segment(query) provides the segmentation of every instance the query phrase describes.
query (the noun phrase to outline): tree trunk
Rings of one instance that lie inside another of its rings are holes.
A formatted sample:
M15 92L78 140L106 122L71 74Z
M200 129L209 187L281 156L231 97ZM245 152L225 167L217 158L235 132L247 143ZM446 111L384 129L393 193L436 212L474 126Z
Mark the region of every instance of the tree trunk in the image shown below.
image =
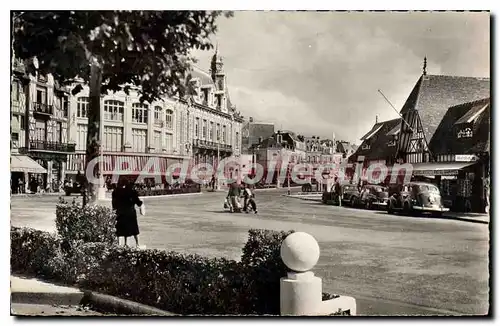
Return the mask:
M102 72L101 68L96 60L92 60L89 90L89 99L88 122L87 144L85 164L85 174L86 178L83 197L83 205L86 205L89 201L93 203L97 200L97 189L100 185L100 183L89 182L88 177L92 176L87 174L87 167L89 163L100 155L100 114L101 110L100 105L101 94ZM100 173L100 164L96 164L93 173L94 178L99 177Z

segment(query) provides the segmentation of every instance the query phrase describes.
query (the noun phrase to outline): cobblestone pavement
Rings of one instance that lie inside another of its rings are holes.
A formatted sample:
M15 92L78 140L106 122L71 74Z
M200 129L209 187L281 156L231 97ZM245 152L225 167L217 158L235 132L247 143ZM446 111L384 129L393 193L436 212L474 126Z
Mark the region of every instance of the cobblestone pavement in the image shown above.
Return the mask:
M52 305L38 304L12 303L11 306L11 314L17 316L81 316L104 316L100 313L95 311L90 310L86 307L74 306Z
M358 314L406 315L411 314L439 315L456 313L461 314L486 314L488 310L488 262L489 234L488 225L441 219L405 217L378 212L323 205L319 203L299 200L282 196L283 192L270 191L257 193L260 214L230 214L222 210L224 192L206 193L200 196L168 198L146 198L147 216L140 216L141 243L147 247L238 259L250 228L303 231L312 234L320 243L321 257L313 272L323 278L324 291L352 296L358 300ZM24 198L12 198L12 224L16 226L28 226L45 230L54 230L56 197Z

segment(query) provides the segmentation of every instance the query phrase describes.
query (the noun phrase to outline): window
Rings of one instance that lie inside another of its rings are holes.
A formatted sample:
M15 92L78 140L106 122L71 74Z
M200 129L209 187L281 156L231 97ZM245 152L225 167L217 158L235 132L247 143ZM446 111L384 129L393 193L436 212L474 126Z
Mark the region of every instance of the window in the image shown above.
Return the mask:
M169 129L173 129L173 111L169 109L167 109L166 112L166 128Z
M195 138L199 138L199 129L200 119L198 118L196 118L195 125Z
M146 152L147 140L147 130L145 129L138 129L134 128L133 130L132 128L132 150L135 152Z
M20 93L20 86L18 81L13 81L12 86L12 96L13 100L18 101L19 101Z
M461 130L460 130L457 135L457 138L471 138L473 135L472 129L470 128L465 128Z
M207 137L207 121L205 118L203 121L202 131L202 135L203 139L206 139Z
M67 96L62 96L61 99L61 108L64 117L68 117L68 111L69 101Z
M155 106L154 111L154 124L158 126L163 126L164 117L163 116L163 111L162 107L158 106Z
M210 122L209 138L210 141L213 141L214 131L214 122Z
M88 117L89 98L87 97L78 97L77 102L77 117L81 118L85 118Z
M61 142L62 136L62 123L60 122L56 122L56 127L55 134L53 136L53 141L58 142L58 143Z
M219 95L217 95L216 101L216 105L217 109L219 109L220 111L222 104L222 97Z
M76 149L79 150L86 150L87 138L87 124L78 124L77 127L77 144Z
M104 104L104 119L106 120L119 121L123 121L124 109L124 103L120 101L114 100L106 100Z
M203 91L203 103L204 105L208 105L209 94L209 90L208 88L204 88Z
M161 137L162 133L159 131L154 131L154 143L155 151L159 153L162 149L162 141Z
M21 115L20 117L19 115L20 123L20 129L24 129L22 130L26 129L26 121L25 116Z
M226 139L227 135L226 130L226 125L223 126L222 137L222 143L227 143L227 137Z
M221 141L220 132L220 125L221 124L217 123L216 130L216 141L219 142Z
M43 87L37 87L36 96L36 103L41 103L46 104L47 102L47 89Z
M168 153L171 153L173 150L173 135L169 133L166 133L165 135L164 142L165 140L164 147Z
M35 140L44 141L46 140L46 125L45 121L41 120L36 120L35 125Z
M148 105L139 103L134 103L132 106L132 121L136 123L140 123L147 124L148 118Z
M239 148L239 144L240 140L239 132L236 132L236 136L235 147L237 149Z
M104 145L103 143L104 150L109 151L113 151L115 152L122 151L123 143L123 127L105 126L104 129Z

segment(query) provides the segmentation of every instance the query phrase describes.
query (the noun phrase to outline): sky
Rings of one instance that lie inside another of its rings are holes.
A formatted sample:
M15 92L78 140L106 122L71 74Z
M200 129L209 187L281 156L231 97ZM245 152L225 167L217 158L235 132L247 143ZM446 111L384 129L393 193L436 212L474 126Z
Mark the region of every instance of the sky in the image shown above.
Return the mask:
M231 101L245 117L253 117L255 121L274 122L277 129L289 130L308 136L335 137L359 144L359 140L374 124L377 116L379 121L397 118L398 114L379 93L379 89L399 111L422 72L423 60L427 55L427 74L490 77L490 13L463 13L445 12L441 13L309 12L267 12L237 11L232 18L218 18L218 31L211 39L218 44L219 53L223 59ZM192 53L198 60L197 67L208 70L213 51L196 51Z

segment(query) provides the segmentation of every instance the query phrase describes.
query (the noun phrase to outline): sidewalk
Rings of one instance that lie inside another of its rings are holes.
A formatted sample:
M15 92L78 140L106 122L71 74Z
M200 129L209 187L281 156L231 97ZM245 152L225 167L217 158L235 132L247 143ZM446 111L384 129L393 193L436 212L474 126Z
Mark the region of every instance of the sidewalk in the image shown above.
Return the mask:
M39 280L35 278L21 276L11 275L11 313L18 315L43 315L47 316L60 315L106 315L106 312L113 311L113 314L122 314L171 316L176 315L169 312L135 302L119 298L90 291L85 291L75 288L57 285ZM91 306L105 313L100 313L80 306L84 303Z
M474 222L480 223L489 224L490 220L490 215L485 213L463 213L451 212L448 212L444 213L443 218L447 218L459 220L463 221Z

